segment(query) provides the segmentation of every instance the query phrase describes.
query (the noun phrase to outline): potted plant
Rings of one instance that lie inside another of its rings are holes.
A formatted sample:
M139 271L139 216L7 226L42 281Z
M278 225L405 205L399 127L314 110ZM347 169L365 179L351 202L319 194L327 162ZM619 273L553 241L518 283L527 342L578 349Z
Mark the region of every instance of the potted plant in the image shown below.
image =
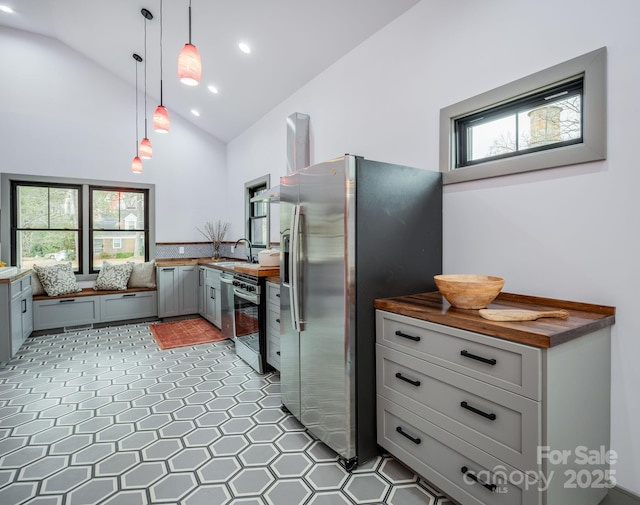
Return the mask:
M212 243L213 249L213 259L218 260L220 257L220 248L230 225L230 222L223 222L220 220L213 222L209 221L205 223L203 229L196 227L196 229Z

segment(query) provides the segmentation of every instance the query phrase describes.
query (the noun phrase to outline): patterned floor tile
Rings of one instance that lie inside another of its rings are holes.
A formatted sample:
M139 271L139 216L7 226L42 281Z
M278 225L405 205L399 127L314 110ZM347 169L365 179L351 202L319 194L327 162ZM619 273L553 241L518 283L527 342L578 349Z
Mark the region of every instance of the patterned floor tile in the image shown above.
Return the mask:
M348 472L340 465L336 454L307 433L303 425L281 409L279 374L259 375L237 357L231 341L160 351L146 323L141 323L28 338L16 357L0 370L0 505L147 505L156 504L189 505L355 505L361 503L400 505L431 505L449 503L412 472L388 455L377 457Z

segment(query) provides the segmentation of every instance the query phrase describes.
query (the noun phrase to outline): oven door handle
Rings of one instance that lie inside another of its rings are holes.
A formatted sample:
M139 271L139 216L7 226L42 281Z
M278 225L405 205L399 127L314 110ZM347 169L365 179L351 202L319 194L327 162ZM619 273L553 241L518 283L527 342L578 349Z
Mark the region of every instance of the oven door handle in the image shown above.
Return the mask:
M255 295L249 294L243 291L238 290L237 288L233 288L234 296L236 296L257 305L259 304L259 299L258 295Z

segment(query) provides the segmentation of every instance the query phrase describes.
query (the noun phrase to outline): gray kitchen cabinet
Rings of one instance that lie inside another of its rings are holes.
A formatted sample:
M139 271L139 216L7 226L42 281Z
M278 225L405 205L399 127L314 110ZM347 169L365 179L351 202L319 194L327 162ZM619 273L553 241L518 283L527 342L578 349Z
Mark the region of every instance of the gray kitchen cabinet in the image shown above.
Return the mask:
M266 362L279 371L280 369L280 285L272 282L266 282L266 291L267 293L266 308L267 343L266 354Z
M198 311L198 296L197 292L198 280L198 265L181 265L183 266L161 267L157 267L157 287L158 317L163 318L185 315L196 314Z
M198 269L198 283L197 287L198 309L198 314L204 318L205 312L205 305L206 293L205 284L206 272L206 268L201 265Z
M213 268L205 268L203 274L203 288L202 292L203 304L200 314L206 319L219 328L221 327L221 301L220 296L221 290L220 271Z
M27 274L8 282L0 283L0 319L7 323L0 325L0 362L9 361L17 352L26 339L33 332L32 298L31 275Z
M591 327L574 338L581 329L577 322L572 335L559 334L558 344L545 347L523 344L528 329L533 336L538 328L524 325L520 341L496 338L505 327L489 328L476 313L478 327L490 332L496 329L494 336L455 327L456 322L447 320L446 310L434 310L434 322L396 313L390 309L376 311L377 440L379 445L462 505L533 505L561 503L565 505L597 505L606 494L611 469L605 457L585 463L584 453L591 451L605 452L609 446L610 344L610 318L595 322L576 310L574 320ZM475 311L460 311L460 321L471 318ZM562 328L563 321L557 324L561 332L568 332L568 327ZM555 458L562 453L568 455L563 462Z

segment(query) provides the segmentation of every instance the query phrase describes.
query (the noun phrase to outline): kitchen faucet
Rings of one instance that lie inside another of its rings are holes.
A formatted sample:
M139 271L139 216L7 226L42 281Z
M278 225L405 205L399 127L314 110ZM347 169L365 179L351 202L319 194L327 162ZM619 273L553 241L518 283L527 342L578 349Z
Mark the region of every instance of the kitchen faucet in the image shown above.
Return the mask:
M244 241L248 244L249 252L248 257L248 261L249 263L253 263L252 246L251 242L246 238L240 238L242 239L238 239L234 245L234 247L238 245L240 242Z

